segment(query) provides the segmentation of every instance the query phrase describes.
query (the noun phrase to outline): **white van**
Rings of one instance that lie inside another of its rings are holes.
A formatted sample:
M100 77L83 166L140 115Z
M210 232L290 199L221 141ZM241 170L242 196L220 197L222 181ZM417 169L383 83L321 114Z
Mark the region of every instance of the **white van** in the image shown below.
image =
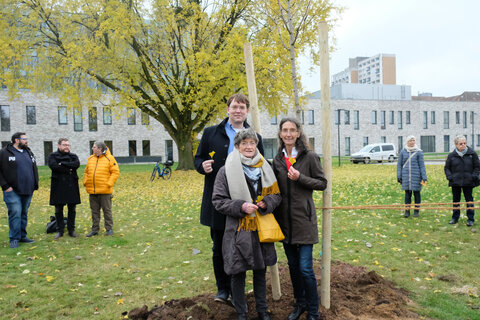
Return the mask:
M393 162L397 157L396 149L393 143L378 143L376 144L371 144L364 147L359 151L351 155L350 161L354 163L362 162L366 164L374 161L379 162L386 161Z

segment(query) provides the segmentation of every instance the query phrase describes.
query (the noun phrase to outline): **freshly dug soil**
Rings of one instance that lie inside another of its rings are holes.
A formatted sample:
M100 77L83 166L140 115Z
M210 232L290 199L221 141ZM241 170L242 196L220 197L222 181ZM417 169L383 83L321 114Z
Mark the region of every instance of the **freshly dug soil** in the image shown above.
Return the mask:
M384 279L373 271L368 272L364 267L359 267L339 262L333 262L331 268L331 306L328 310L320 306L320 319L364 320L379 319L420 319L420 316L409 310L408 305L412 304L407 291L396 287L393 282ZM232 320L236 319L236 313L232 306L214 301L214 293L204 293L195 297L167 301L161 306L156 306L149 310L147 306L133 309L128 313L129 319L162 320L180 319L189 320ZM267 299L272 320L285 320L293 308L293 293L287 265L279 265L282 296L277 302L272 299L269 275L267 270ZM249 312L248 319L257 319L253 293L248 293L247 298ZM320 261L314 261L314 267L317 277L319 294L321 293L320 286L321 265ZM300 317L300 320L306 319L306 313Z

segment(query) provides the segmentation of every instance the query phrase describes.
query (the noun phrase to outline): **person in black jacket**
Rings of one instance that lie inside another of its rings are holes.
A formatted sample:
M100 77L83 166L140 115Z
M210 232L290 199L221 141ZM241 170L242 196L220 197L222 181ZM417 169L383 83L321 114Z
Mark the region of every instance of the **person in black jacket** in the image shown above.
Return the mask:
M66 138L60 138L58 142L58 150L50 154L48 158L48 165L52 171L51 182L50 201L50 205L55 206L55 215L57 223L57 232L54 239L58 239L63 236L65 226L64 221L63 209L66 204L68 208L67 228L69 236L73 237L77 237L75 229L76 205L81 203L78 182L77 170L80 165L79 159L77 155L70 152L70 141Z
M18 248L19 242L30 243L35 242L28 238L26 229L28 218L28 211L34 190L38 190L38 172L35 158L28 145L28 139L25 133L21 132L17 132L12 136L11 143L4 148L0 150L0 184L2 188L4 201L8 209L10 248Z
M249 126L246 121L249 110L249 100L244 94L234 94L227 100L227 112L229 116L217 125L205 128L195 156L195 168L201 174L205 175L204 186L200 217L201 224L210 227L210 233L213 244L212 250L213 252L213 267L218 291L214 301L226 303L231 294L231 280L224 270L224 264L222 254L222 243L225 227L225 216L213 208L212 197L214 182L218 171L224 164L229 153L233 151L234 147L234 137L238 131ZM262 155L264 151L261 137L258 135L259 141L257 147Z
M462 134L454 138L455 150L450 153L447 158L444 169L446 177L452 190L453 202L456 203L460 202L462 190L466 202L473 202L474 200L472 193L474 187L480 185L480 162L477 153L471 148L466 146L466 138ZM467 209L467 226L474 226L474 209ZM455 224L458 222L460 215L460 210L454 208L452 218L448 224ZM467 205L467 207L474 207L473 203ZM454 204L454 207L459 207L459 204Z

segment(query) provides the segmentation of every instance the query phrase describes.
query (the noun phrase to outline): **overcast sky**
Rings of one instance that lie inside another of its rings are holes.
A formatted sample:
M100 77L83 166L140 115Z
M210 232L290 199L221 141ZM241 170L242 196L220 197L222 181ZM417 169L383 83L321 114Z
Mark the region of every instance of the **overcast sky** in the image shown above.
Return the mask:
M480 1L476 0L346 0L333 0L338 4L346 8L332 33L337 39L335 50L330 57L330 75L339 72L348 67L348 59L358 56L372 56L379 53L396 54L396 84L411 85L412 96L422 92L429 92L436 96L456 96L466 91L480 91ZM303 87L311 93L320 89L320 71L317 67L312 75L306 72L307 60L301 59L300 64Z

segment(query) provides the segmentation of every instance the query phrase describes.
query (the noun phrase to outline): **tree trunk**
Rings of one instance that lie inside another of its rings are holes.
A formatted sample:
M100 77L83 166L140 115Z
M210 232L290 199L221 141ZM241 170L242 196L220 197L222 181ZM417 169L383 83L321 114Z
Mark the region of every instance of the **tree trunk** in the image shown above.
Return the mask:
M195 170L194 163L193 146L192 139L186 139L186 141L184 141L176 140L177 147L178 153L178 163L177 170Z
M293 89L295 109L295 115L297 119L301 121L301 110L300 106L299 97L296 66L295 47L295 40L293 24L292 10L291 6L291 2L292 1L288 0L287 3L288 31L289 34L290 54L291 72Z

